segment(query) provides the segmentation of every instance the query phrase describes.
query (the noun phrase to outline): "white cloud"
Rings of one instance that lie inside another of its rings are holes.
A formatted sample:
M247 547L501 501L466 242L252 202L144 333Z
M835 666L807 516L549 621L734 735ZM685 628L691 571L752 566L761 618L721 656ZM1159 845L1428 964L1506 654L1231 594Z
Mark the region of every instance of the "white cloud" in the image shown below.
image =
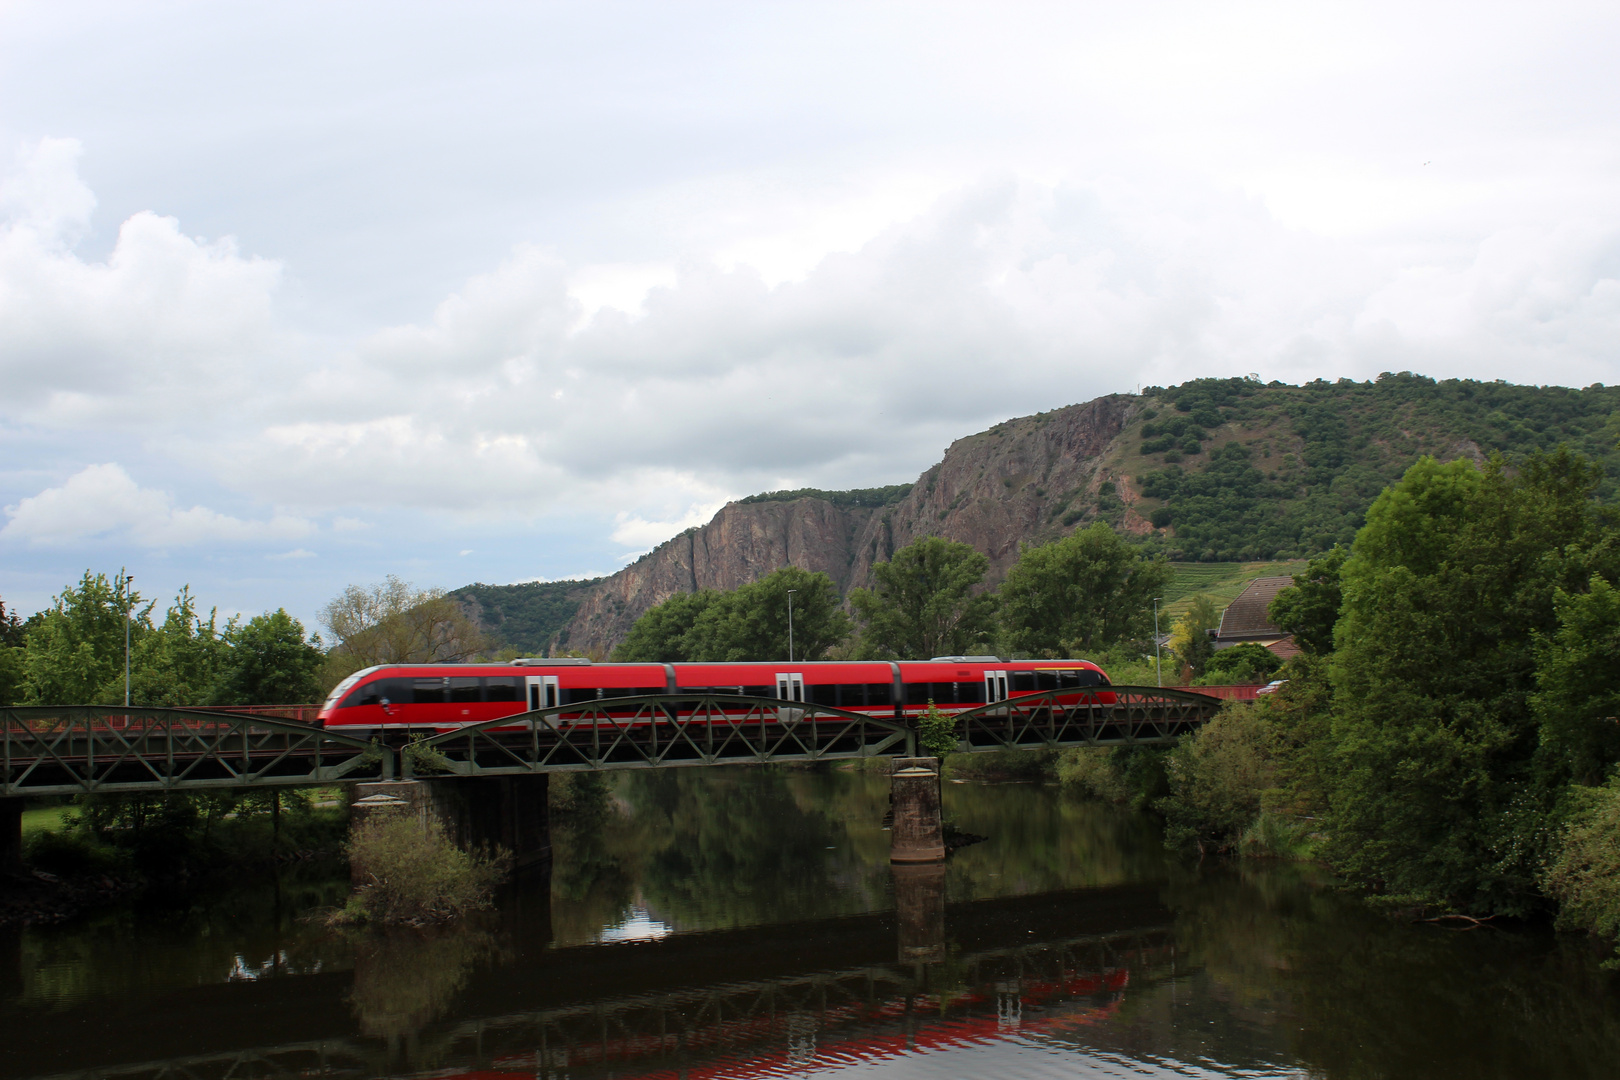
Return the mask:
M112 534L125 534L137 544L147 547L190 546L215 543L240 544L299 538L314 533L314 525L298 517L280 514L266 521L246 521L201 507L177 508L168 494L139 486L122 467L111 463L86 467L58 487L52 487L4 509L9 521L0 531L0 539L21 540L34 545L58 545L86 541Z
M0 190L0 380L5 388L3 411L15 419L64 425L87 423L148 427L154 422L208 423L204 411L254 396L265 365L277 360L271 305L281 271L275 262L240 256L232 238L212 242L181 235L176 219L142 211L125 220L105 261L88 261L73 253L73 244L88 230L95 199L73 168L81 149L75 140L46 139L25 156Z

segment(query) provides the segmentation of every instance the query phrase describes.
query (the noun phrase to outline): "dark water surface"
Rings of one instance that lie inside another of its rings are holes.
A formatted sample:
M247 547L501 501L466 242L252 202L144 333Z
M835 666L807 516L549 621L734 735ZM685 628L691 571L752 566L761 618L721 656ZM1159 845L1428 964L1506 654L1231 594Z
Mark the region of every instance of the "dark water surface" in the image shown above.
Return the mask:
M1462 933L1382 921L1300 866L1189 866L1165 857L1151 820L1033 785L947 785L945 811L959 828L990 839L957 852L944 867L890 871L882 820L888 779L877 774L734 768L619 775L613 808L599 820L557 828L552 876L514 886L487 919L450 931L380 935L327 932L302 917L344 895L340 868L307 868L192 905L113 911L71 926L0 935L0 1077L238 1078L411 1076L495 1080L613 1077L715 1078L818 1073L917 1077L1170 1076L1316 1076L1354 1078L1612 1077L1620 1073L1620 989L1588 941L1520 928Z

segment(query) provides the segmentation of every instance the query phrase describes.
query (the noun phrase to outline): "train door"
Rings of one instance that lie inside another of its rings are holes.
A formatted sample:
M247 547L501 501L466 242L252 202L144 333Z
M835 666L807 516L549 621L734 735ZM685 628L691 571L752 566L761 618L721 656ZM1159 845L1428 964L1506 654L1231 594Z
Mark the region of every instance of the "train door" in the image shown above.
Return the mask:
M803 673L779 673L776 675L777 695L778 700L802 703L805 699ZM778 708L778 720L783 723L793 723L802 718L803 709Z
M526 676L529 711L555 707L560 704L560 694L557 675Z
M1008 680L1006 671L986 671L984 675L985 685L985 700L987 704L1005 700L1008 696Z

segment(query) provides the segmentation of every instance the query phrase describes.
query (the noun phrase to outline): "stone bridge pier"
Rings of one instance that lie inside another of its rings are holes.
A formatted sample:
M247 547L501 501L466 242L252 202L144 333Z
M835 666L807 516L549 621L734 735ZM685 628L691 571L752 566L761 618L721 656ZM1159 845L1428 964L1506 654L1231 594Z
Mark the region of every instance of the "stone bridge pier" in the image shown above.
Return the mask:
M550 865L551 853L548 807L549 775L537 774L475 778L436 778L428 780L382 781L356 784L351 809L351 831L381 813L408 813L423 823L435 822L459 847L498 846L511 853L518 872Z
M929 863L942 861L946 854L941 813L940 760L934 757L892 758L891 773L891 864Z

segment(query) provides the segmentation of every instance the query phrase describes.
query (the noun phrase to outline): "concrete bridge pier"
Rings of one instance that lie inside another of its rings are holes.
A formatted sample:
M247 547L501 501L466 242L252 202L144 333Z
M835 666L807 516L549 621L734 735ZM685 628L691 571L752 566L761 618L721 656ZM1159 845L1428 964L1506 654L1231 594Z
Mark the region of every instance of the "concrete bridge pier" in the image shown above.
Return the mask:
M0 798L0 877L23 874L22 819L26 799L19 797Z
M351 809L351 831L378 814L407 813L423 824L434 821L458 847L499 846L511 854L516 871L549 865L551 857L548 804L549 775L543 773L518 776L389 781L356 784Z
M946 855L941 814L939 760L933 757L897 758L892 759L891 784L892 820L891 831L891 864L940 862Z

